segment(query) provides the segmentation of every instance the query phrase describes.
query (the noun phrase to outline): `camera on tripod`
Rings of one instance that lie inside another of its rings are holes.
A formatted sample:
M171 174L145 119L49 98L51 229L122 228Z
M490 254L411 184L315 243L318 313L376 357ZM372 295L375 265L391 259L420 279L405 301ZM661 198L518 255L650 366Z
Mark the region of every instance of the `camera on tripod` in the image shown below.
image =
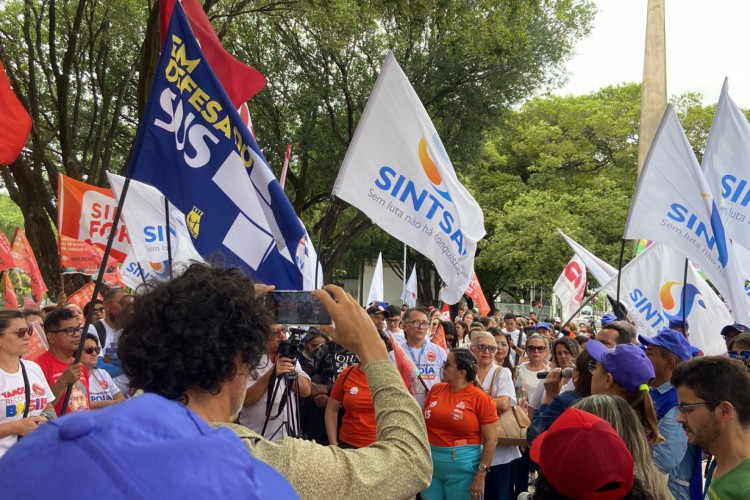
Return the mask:
M305 331L297 328L290 328L290 337L280 342L278 349L279 357L288 358L292 360L293 362L297 360L300 353L301 338Z

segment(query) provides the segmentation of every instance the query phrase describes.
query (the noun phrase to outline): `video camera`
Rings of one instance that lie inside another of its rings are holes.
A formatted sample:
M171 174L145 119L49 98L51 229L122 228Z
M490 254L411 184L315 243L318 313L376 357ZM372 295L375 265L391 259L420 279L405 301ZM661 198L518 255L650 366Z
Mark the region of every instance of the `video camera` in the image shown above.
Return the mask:
M295 362L298 358L300 351L301 339L305 332L304 330L297 328L290 328L290 337L280 342L278 349L279 357L289 358Z

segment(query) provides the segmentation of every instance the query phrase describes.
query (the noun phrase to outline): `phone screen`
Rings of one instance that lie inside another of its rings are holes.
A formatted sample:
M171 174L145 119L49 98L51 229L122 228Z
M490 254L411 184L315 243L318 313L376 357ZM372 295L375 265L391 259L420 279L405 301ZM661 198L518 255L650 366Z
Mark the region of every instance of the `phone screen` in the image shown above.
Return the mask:
M331 323L331 319L329 314L317 298L313 297L310 291L277 291L271 292L275 317L275 321L280 324L303 325L322 325Z

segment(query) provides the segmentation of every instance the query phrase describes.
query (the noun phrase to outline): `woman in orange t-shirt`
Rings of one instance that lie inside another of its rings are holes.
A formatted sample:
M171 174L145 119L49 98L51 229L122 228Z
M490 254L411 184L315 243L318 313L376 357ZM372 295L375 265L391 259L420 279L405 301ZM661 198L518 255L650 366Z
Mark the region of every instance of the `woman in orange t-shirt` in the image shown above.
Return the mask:
M451 350L444 365L443 382L432 387L424 402L424 414L433 462L433 475L431 484L421 495L424 500L465 499L477 500L483 496L485 477L493 458L497 440L496 424L498 417L495 401L476 385L477 363L473 355L466 349L459 348Z
M377 440L375 412L369 387L365 373L360 368L358 364L346 368L340 373L332 389L325 412L325 421L329 444L344 448L360 448L368 446ZM343 406L345 410L338 436L337 429L339 409Z

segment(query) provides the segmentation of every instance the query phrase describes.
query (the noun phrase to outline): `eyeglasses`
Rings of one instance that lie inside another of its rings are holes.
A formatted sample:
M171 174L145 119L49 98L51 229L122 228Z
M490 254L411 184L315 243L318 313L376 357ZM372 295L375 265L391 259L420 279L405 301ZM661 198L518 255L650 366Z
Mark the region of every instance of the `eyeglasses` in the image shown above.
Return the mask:
M743 351L739 352L730 351L728 354L730 358L737 360L747 361L750 360L750 351Z
M400 322L401 318L399 317L397 318L388 318L387 317L386 322L391 323L396 323Z
M97 314L101 314L105 313L105 308L101 307L102 308L95 308L94 307L93 312Z
M545 351L546 350L546 346L527 346L526 348L528 352L538 352L540 353Z
M405 323L411 325L415 328L426 328L428 327L432 324L426 321L414 320L413 321L409 321Z
M77 327L69 327L64 329L60 329L55 331L51 331L50 333L63 333L63 332L68 336L72 336L78 333L78 334L82 333L83 329L83 327L79 326Z
M33 333L32 327L28 326L16 329L15 332L18 338L22 338L26 335L32 335Z
M84 350L87 354L91 355L95 353L98 355L101 351L101 348L97 346L89 346L84 348Z
M471 347L475 347L481 352L486 352L493 353L497 352L497 347L495 346L484 345L480 344L480 345L473 346Z
M721 403L721 401L709 401L711 402L687 403L681 403L677 405L678 411L683 414L688 414L697 407L715 405Z
M588 371L593 374L596 370L598 366L598 362L595 360L590 360L587 366Z

